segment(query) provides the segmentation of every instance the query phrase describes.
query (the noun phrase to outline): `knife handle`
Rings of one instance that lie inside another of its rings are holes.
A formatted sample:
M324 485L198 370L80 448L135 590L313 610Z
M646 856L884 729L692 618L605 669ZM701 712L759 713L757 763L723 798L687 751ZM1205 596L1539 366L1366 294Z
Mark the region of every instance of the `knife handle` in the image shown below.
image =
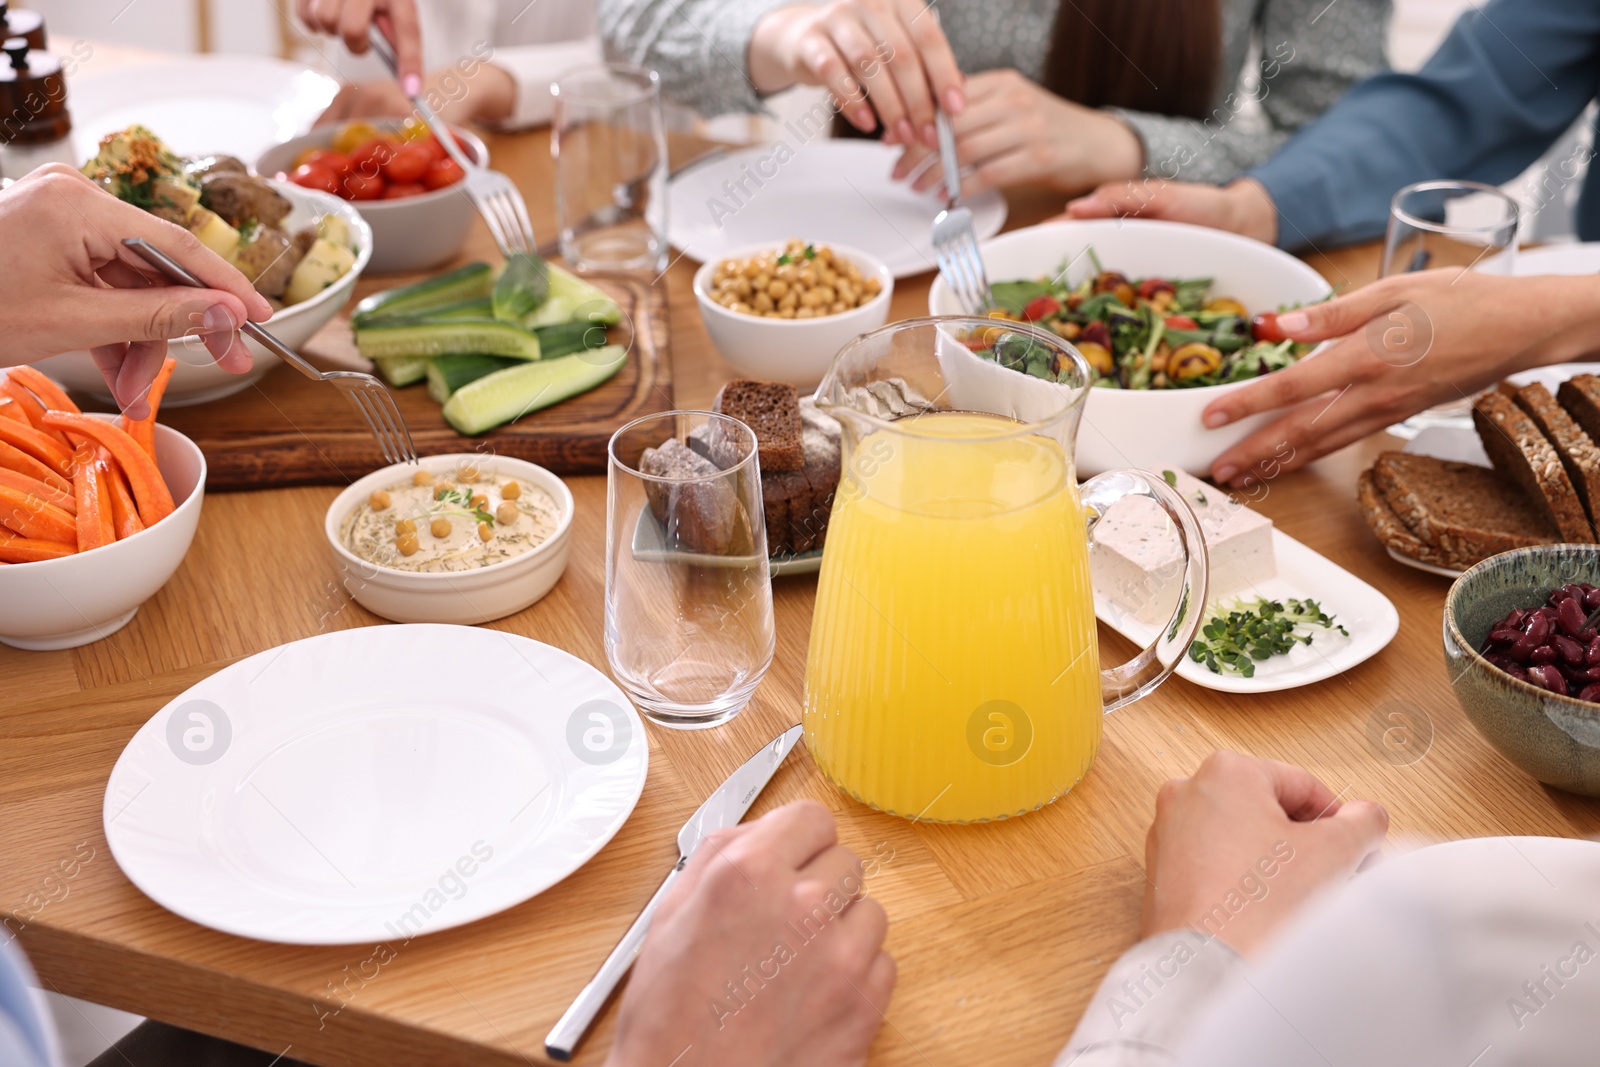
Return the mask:
M631 967L638 955L650 926L655 911L683 870L684 863L682 860L672 869L636 919L590 981L585 986L545 1038L545 1051L555 1061L567 1062L572 1059L577 1047L623 977Z

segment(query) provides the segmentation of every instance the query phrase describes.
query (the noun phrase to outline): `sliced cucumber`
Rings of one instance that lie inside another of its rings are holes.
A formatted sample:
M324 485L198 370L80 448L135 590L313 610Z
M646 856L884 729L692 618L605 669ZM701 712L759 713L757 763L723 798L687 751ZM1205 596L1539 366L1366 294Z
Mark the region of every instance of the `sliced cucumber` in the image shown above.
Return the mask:
M479 378L522 362L514 358L470 353L443 355L428 361L426 372L429 396L442 405L461 387Z
M393 325L408 322L432 322L468 320L486 320L494 318L490 298L483 297L455 302L424 310L415 314L388 314L380 312L352 322L357 329L383 325Z
M509 356L524 360L539 360L541 353L538 335L517 325L496 320L465 319L436 322L420 319L385 319L358 327L355 332L357 346L362 355L370 359L401 357L431 357L452 353L474 353Z
M576 319L608 326L615 325L621 320L621 309L612 299L599 289L558 266L548 264L549 282L549 297L539 308L522 320L524 325L531 328L549 326Z
M462 301L489 297L494 287L494 270L485 262L473 262L455 270L409 285L374 294L362 300L357 306L352 316L352 323L359 327L364 320L379 316L414 315L427 310Z
M480 378L458 389L443 407L444 418L463 435L475 435L598 386L617 372L626 363L626 350L619 344L581 354L507 368Z
M500 272L491 295L494 318L512 322L519 322L542 305L549 296L550 286L549 270L544 260L536 255L528 253L517 253L508 258Z
M534 332L539 336L541 347L541 359L551 359L561 357L590 348L601 348L607 343L604 326L578 321L574 321L538 328Z
M402 387L413 384L424 379L431 361L427 358L403 356L404 357L381 358L374 360L382 376L391 386Z

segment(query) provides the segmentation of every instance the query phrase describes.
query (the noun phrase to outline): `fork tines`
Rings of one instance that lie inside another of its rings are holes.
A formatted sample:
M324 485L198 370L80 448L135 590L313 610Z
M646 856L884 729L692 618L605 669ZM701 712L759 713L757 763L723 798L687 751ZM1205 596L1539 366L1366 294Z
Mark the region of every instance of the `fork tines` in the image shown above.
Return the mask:
M362 416L379 445L386 460L391 463L416 462L418 458L409 430L389 390L373 376L354 372L336 372L332 380Z
M933 243L940 272L966 314L984 314L992 305L992 297L977 240L972 225L971 213L966 207L944 209L936 218L933 227Z

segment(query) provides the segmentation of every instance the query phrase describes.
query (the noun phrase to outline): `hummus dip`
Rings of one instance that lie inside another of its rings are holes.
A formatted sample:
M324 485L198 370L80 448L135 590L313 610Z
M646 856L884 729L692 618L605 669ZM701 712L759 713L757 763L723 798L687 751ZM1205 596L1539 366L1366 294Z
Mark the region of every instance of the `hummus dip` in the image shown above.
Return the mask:
M345 518L340 534L343 545L361 559L390 569L413 572L444 572L463 571L498 564L538 547L554 534L562 515L552 495L519 479L496 477L491 470L457 469L437 476L421 470L414 477L374 492Z

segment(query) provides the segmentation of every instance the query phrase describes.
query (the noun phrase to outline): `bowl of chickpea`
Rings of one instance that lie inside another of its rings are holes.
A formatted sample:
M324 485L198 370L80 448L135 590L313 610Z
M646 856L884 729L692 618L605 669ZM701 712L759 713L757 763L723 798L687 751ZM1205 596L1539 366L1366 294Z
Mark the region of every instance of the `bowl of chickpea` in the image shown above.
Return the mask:
M894 282L887 265L863 251L839 245L816 244L793 238L780 245L767 244L737 251L727 258L705 262L694 275L694 290L708 334L724 359L742 376L811 387L821 380L837 351L852 338L886 324Z
M571 491L557 475L531 462L490 454L444 454L382 468L352 483L335 498L325 516L325 531L345 592L374 614L398 622L474 624L501 618L529 607L552 589L566 568L574 507Z

